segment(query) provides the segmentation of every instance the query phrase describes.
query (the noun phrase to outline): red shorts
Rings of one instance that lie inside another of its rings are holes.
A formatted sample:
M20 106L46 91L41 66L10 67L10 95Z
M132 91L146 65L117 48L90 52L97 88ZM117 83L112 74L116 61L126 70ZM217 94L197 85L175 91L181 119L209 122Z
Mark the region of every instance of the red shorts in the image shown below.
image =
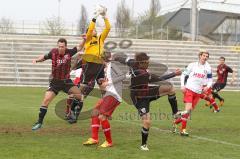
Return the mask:
M113 112L120 103L119 101L112 96L107 96L103 98L98 101L95 107L99 112L99 113L107 116L111 116Z
M80 77L76 77L73 82L76 86L77 85L80 83L81 79Z
M198 102L200 98L200 94L198 94L188 89L187 88L184 94L184 103L192 103L192 108L194 109Z

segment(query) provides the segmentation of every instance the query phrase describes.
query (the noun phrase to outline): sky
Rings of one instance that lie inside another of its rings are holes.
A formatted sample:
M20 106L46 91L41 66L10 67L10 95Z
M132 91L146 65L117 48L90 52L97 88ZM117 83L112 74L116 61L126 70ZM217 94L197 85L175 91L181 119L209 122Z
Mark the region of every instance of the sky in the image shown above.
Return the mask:
M116 14L117 4L121 2L121 0L0 0L0 18L4 17L12 20L16 23L17 21L21 22L24 20L27 24L32 23L36 24L40 21L44 22L47 18L56 17L58 16L58 11L60 11L60 16L62 20L66 23L76 23L79 21L80 13L80 9L82 4L85 6L88 12L88 17L90 20L93 15L94 9L97 4L102 4L108 8L108 16L113 24ZM149 8L150 0L124 0L129 8L134 11L134 18L141 14ZM177 8L182 4L187 1L192 1L190 0L159 0L161 4L161 9L160 13L166 13L166 11L172 11ZM200 2L209 1L220 2L225 1L223 0L197 0ZM239 3L240 0L225 0L227 2L232 3ZM133 1L134 3L134 8L133 5Z
M96 4L102 4L108 8L108 16L112 21L116 15L116 10L117 4L121 2L121 0L0 0L0 18L4 17L11 19L15 21L27 21L32 22L43 21L49 18L54 16L58 16L58 11L60 10L60 17L67 22L75 22L79 20L80 14L80 8L83 3L89 13L88 15L90 19L93 15L94 9ZM134 10L134 15L135 17L140 14L147 10L149 6L150 0L124 0L129 7L129 8ZM184 2L186 0L160 0L162 8L166 8L170 6ZM61 5L59 10L59 3ZM134 8L133 6L134 1Z

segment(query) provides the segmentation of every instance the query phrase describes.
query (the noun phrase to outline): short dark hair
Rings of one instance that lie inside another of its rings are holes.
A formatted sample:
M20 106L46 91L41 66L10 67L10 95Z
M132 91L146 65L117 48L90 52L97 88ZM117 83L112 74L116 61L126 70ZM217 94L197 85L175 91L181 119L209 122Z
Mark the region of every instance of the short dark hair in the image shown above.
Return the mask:
M151 57L147 56L147 54L143 52L138 52L140 53L136 53L135 56L135 60L138 62L145 61L149 60L149 58Z
M61 43L65 43L66 47L67 45L67 40L65 38L61 38L58 40L58 44L60 42Z
M218 59L223 59L225 62L225 57L222 56Z

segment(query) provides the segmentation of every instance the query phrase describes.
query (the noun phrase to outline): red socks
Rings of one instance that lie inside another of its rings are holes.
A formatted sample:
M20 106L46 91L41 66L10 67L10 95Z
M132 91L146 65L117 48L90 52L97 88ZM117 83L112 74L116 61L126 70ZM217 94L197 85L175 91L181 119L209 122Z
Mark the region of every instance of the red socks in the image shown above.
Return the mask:
M98 116L93 116L92 119L91 129L92 131L92 137L94 140L98 140L98 135L100 124L100 118L99 120ZM108 143L112 143L111 133L110 124L108 120L107 119L102 121L101 122L102 128L106 138L106 140Z
M187 123L188 117L189 119L189 114L184 114L181 119L182 119L182 130L185 129L186 129Z
M210 98L210 101L209 101L214 108L214 110L219 110L219 108L216 103L214 99L215 98Z
M178 123L182 122L182 118L178 118L173 122L176 124L180 124Z
M204 97L203 99L209 102L210 102L210 103L214 108L214 110L219 110L219 108L216 103L214 98L210 97L212 98L208 97Z
M98 117L99 116L93 116L92 119L91 129L92 131L92 137L94 140L98 140L98 133L100 125L100 121Z
M109 121L107 119L102 121L101 122L102 128L104 132L106 140L108 143L112 143L111 132Z

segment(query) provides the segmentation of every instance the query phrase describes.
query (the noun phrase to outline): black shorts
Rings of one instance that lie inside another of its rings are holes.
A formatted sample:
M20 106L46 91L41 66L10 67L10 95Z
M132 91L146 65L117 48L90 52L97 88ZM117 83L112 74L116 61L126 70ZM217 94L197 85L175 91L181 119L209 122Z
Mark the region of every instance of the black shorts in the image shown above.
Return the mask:
M74 86L75 86L71 79L63 80L52 79L50 82L49 87L47 91L51 91L55 93L57 95L59 91L64 91L62 92L68 93L70 89Z
M87 62L87 63L83 65L82 70L82 74L81 83L84 84L89 85L93 85L90 83L92 83L96 82L94 81L100 78L104 78L104 66L103 64L99 64L90 62Z
M153 101L158 99L159 98L161 97L157 95L156 96L152 96L144 97L140 98L135 96L134 93L131 92L131 98L134 105L138 111L139 115L142 116L148 113L149 113L150 109L150 103Z
M213 92L218 92L223 89L225 88L226 84L227 83L215 83L212 88L213 90Z
M160 96L159 93L160 86L150 86L146 89L140 89L130 88L131 90L131 96L144 97L151 98L153 97Z

